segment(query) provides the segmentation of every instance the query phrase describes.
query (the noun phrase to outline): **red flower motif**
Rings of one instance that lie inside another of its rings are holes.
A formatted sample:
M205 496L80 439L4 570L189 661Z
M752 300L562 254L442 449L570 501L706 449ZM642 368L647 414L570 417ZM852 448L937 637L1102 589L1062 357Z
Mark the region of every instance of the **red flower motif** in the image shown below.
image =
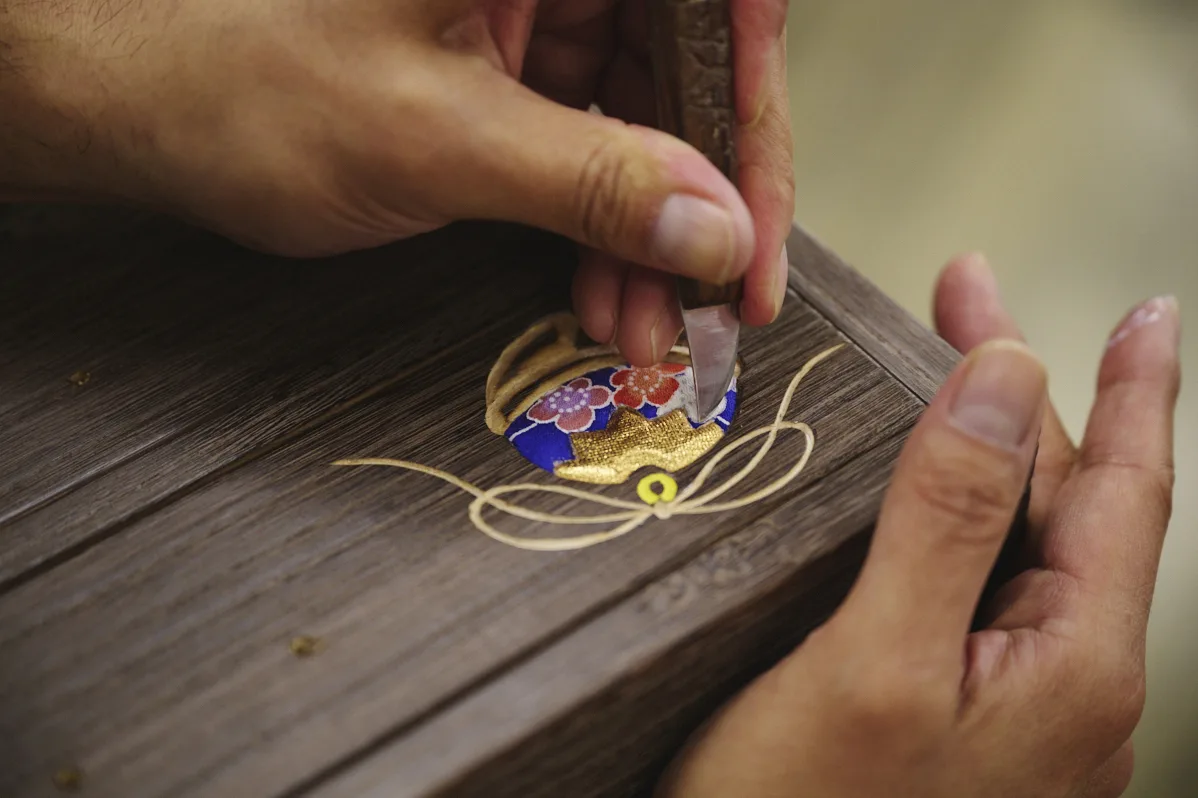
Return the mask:
M583 377L558 388L541 398L527 410L528 417L539 423L548 423L555 422L559 430L568 433L578 432L587 429L595 420L595 409L605 407L611 400L611 390L602 386L593 386L590 379Z
M686 367L680 364L664 363L644 368L633 367L617 371L611 378L612 385L620 386L614 397L614 404L632 409L640 409L646 403L659 407L667 403L679 388L681 384L672 376L685 371Z

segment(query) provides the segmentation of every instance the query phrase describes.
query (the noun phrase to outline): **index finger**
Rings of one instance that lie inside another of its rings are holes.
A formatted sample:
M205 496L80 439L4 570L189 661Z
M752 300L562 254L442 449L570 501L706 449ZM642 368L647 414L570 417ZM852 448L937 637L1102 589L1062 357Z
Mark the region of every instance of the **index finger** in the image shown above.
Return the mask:
M740 311L746 324L761 325L773 321L784 297L789 265L783 249L793 221L795 197L793 155L786 59L786 32L787 0L731 0L737 117L739 125L737 147L739 166L737 185L753 217L756 235L756 249L744 278L744 300Z
M937 331L955 348L964 353L987 341L1000 338L1024 341L1024 335L1004 305L999 293L998 281L985 258L978 253L953 259L944 269L936 285L933 310ZM1060 488L1072 473L1078 452L1050 400L1045 410L1038 453L1033 474L1029 513L1032 521L1031 537L1035 552L1040 552L1039 535ZM1037 554L1035 562L1041 562Z
M1143 634L1166 529L1170 518L1173 483L1173 421L1180 383L1179 347L1180 323L1176 302L1170 297L1147 301L1128 316L1113 335L1100 368L1097 395L1083 440L1077 472L1062 490L1061 503L1045 537L1046 565L1076 578L1092 607L1128 618L1136 635ZM1106 599L1095 603L1095 595Z
M731 12L734 43L736 93L738 123L750 127L757 122L766 109L779 56L785 53L784 38L788 5L788 0L731 0Z
M996 340L973 350L953 372L912 431L899 458L877 522L868 556L856 583L834 620L857 630L860 639L874 641L891 656L904 651L908 662L915 656L956 671L963 667L962 649L987 578L994 565L1020 501L1031 465L1046 392L1046 376L1041 362L1021 343Z

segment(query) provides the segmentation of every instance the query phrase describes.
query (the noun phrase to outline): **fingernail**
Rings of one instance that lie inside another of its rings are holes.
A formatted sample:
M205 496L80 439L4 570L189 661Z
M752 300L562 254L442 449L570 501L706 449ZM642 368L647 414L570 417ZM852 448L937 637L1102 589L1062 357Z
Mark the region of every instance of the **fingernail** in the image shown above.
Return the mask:
M785 243L782 248L774 289L774 318L776 319L780 313L785 299L788 285L789 269L789 261L787 248Z
M1126 316L1109 338L1107 349L1112 348L1128 338L1137 331L1145 327L1162 322L1171 324L1178 342L1180 337L1179 306L1176 297L1168 295L1147 300L1136 307Z
M967 254L963 260L965 266L974 276L977 282L985 286L989 293L997 296L999 291L997 280L992 267L987 257L983 253L975 252Z
M654 231L653 254L679 273L721 284L731 281L745 265L738 263L744 250L742 242L752 235L751 220L738 220L727 210L709 201L684 194L674 194L667 199L663 206ZM739 228L749 226L748 232Z
M655 364L663 361L668 351L677 340L678 332L672 325L673 317L668 306L662 308L659 312L650 331L650 344L651 356ZM669 337L672 332L673 338Z
M650 330L650 348L651 358L655 364L660 361L659 350L659 330L667 311L663 308L659 312Z
M1046 385L1046 374L1043 364L1024 345L1011 341L993 341L975 349L970 355L964 380L950 408L950 419L959 429L973 437L1004 448L1014 449L1022 446L1038 427L1038 419L1042 409Z
M619 314L618 310L612 310L610 313L610 326L611 331L610 335L605 343L608 346L614 346L618 337L619 329Z

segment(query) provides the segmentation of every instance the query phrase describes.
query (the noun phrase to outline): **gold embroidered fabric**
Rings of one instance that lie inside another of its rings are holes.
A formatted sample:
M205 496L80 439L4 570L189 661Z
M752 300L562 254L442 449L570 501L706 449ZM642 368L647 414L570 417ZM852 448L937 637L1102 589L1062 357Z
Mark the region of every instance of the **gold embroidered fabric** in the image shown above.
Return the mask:
M676 472L695 462L713 448L723 437L723 431L714 421L693 429L683 410L676 410L663 417L648 419L628 409L620 408L615 411L605 431L576 433L571 438L575 459L555 466L555 474L563 478L595 484L617 484L627 481L638 469L649 466Z

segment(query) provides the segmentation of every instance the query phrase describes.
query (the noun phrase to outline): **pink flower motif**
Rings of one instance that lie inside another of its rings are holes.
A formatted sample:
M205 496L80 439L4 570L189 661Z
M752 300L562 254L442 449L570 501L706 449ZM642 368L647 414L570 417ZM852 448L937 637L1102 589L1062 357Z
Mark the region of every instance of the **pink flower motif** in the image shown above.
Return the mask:
M650 367L634 367L618 370L611 379L612 385L620 386L614 397L615 404L633 409L640 409L647 402L653 406L660 407L666 404L680 387L680 382L672 375L681 374L686 368L683 364L663 363Z
M538 423L548 423L555 422L558 429L567 433L579 432L588 428L595 421L595 409L605 407L611 400L611 390L602 386L593 386L590 379L583 377L558 388L541 398L528 409L527 416Z

